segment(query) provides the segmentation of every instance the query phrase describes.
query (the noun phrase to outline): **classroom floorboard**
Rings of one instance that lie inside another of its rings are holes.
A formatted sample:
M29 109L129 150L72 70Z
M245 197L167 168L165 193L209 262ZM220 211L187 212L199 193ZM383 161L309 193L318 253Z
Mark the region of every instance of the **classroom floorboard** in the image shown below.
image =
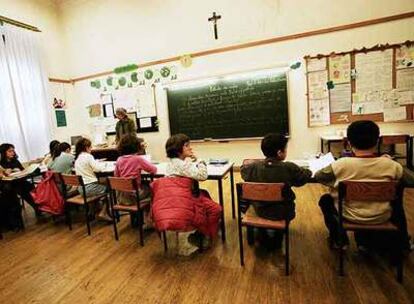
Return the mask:
M224 182L226 209L227 242L223 245L219 239L214 248L193 257L179 257L172 253L164 254L162 243L156 233L148 234L144 248L138 245L136 230L131 230L127 216L122 218L120 228L120 242L114 240L112 226L94 222L92 226L92 236L87 236L84 221L75 222L73 231L69 231L62 221L54 224L51 220L37 224L30 209L26 207L25 215L27 228L25 232L5 234L5 239L0 242L0 303L216 303L414 303L414 252L405 262L404 285L398 284L395 278L395 268L390 267L386 258L374 256L370 258L358 256L353 243L347 252L345 277L338 277L336 271L337 263L336 254L328 248L326 240L327 234L317 204L318 198L325 190L321 185L311 184L295 189L297 196L297 215L291 226L291 276L284 277L284 257L282 251L270 254L245 245L245 267L240 267L236 220L231 220L230 192L227 178ZM410 233L414 234L414 189L406 190L405 203ZM217 185L213 180L201 184L217 199ZM236 182L241 178L236 173Z

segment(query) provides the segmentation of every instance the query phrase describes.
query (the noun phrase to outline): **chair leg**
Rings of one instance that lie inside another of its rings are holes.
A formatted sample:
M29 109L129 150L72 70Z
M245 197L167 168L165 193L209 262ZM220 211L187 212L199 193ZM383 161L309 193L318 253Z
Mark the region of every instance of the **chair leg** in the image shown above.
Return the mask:
M164 250L166 253L168 249L167 242L166 231L163 231L162 234L164 245Z
M23 230L25 230L25 226L22 212L20 210L20 216L19 220L20 228Z
M290 252L289 235L289 229L287 229L285 235L285 275L288 276L289 276L290 268Z
M72 221L70 212L70 208L69 204L66 204L65 207L65 211L66 221L69 227L69 230L72 230Z
M91 230L89 216L89 204L85 204L85 216L86 220L87 228L88 235L91 235Z
M244 266L244 260L243 243L242 228L240 224L240 222L238 226L239 242L240 259L240 265L243 266Z
M118 241L119 241L119 238L117 228L117 220L114 214L112 217L112 219L114 231L115 240Z
M400 243L397 250L398 250L398 254L397 259L398 259L397 266L397 281L402 284L403 282L403 267L404 255L403 251L404 239L401 235L399 244Z
M143 211L139 211L137 215L138 217L139 233L140 245L143 246L144 246L144 239L143 224Z

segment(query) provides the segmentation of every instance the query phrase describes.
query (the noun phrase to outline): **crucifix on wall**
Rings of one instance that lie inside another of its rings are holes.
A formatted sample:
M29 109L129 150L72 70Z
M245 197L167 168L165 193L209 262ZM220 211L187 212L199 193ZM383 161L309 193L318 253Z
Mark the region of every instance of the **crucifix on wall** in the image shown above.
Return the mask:
M209 23L210 22L213 22L214 28L214 35L216 40L218 39L217 24L217 20L221 19L221 15L216 15L216 11L215 13L214 11L212 17L208 18Z

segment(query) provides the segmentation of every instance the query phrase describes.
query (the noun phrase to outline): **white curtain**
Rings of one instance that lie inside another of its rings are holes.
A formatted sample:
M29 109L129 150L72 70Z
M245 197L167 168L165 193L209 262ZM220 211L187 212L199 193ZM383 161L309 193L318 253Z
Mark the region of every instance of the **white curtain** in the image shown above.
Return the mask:
M38 47L38 33L12 26L6 25L0 27L0 36L4 35L5 42L0 38L0 143L11 143L16 146L16 150L22 160L27 160L37 158L47 153L49 141L51 137L50 128L50 112L48 111L47 78L42 67Z

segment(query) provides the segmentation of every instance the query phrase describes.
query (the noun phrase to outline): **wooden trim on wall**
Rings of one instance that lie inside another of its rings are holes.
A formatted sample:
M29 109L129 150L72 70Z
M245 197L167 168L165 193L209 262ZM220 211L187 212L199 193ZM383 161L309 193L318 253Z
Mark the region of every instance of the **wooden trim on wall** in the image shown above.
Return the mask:
M70 80L61 79L53 78L49 78L49 82L64 83L72 83L72 81Z
M384 17L343 25L331 27L294 34L287 35L278 37L245 43L224 47L202 51L197 52L190 54L192 58L200 57L232 51L275 43L279 42L292 40L330 33L347 30L373 25L394 21L410 18L414 18L414 11L409 12L385 17ZM168 58L146 62L147 63L138 64L138 68L140 68L177 61L180 59L180 55ZM85 80L109 75L113 73L113 71L106 71L99 73L89 75L68 80L64 83L73 83Z

